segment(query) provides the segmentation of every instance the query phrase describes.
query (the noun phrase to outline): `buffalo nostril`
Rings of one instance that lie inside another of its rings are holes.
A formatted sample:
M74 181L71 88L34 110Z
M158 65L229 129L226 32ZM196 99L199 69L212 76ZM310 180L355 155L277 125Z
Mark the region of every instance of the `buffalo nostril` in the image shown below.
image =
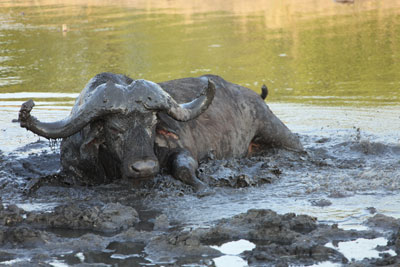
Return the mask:
M154 174L158 171L158 162L153 160L144 160L142 161L138 161L134 163L131 165L131 169L140 175L146 176Z
M136 172L140 172L140 169L137 167L139 166L133 165L132 164L131 169Z

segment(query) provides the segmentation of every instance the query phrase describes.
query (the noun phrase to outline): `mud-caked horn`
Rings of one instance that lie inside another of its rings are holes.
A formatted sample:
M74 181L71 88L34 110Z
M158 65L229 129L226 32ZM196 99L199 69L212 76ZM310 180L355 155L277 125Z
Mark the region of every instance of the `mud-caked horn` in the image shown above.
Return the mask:
M125 108L120 105L115 105L115 102L124 97L114 87L115 85L111 83L107 83L99 87L89 99L77 99L77 103L81 102L76 109L75 106L70 115L61 120L53 122L42 122L30 114L32 109L35 105L34 100L29 100L23 103L19 112L19 118L20 126L37 134L46 138L51 139L63 138L68 137L76 133L96 118L107 114L119 112Z
M194 119L204 112L209 106L212 102L214 98L215 94L215 90L216 90L214 82L208 78L208 83L206 88L201 92L200 96L196 98L192 101L187 103L179 104L171 97L170 103L165 110L167 114L176 120L181 121L188 121Z
M98 86L95 90L87 94L81 93L76 102L74 107L69 116L62 120L51 122L42 122L30 114L30 113L35 104L32 99L22 104L19 114L19 119L21 127L25 128L41 136L48 138L66 138L76 133L92 121L105 115L119 113L127 113L141 109L139 103L142 103L146 109L166 112L170 116L175 119L181 121L186 121L194 119L205 111L211 103L215 94L215 84L209 79L207 86L202 92L199 97L188 103L178 104L171 96L155 83L143 80L137 80L127 87L108 82Z

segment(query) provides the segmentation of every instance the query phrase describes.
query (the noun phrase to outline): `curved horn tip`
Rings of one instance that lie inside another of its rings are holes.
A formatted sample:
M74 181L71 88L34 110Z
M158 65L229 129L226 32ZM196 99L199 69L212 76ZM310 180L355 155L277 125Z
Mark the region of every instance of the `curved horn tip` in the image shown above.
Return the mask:
M205 96L208 100L209 104L210 104L214 97L216 89L216 86L213 80L209 79L208 78L208 83L206 88L204 89L203 90L200 96Z
M201 92L199 96L192 101L187 103L177 104L174 99L170 99L173 104L169 104L166 110L168 115L174 119L180 121L188 121L196 118L206 110L212 102L214 98L215 94L215 84L212 80L208 79L208 85Z
M213 89L211 90L215 91L216 86L213 80L212 79L208 79L208 88Z
M31 99L22 104L19 112L19 116L18 119L20 122L21 127L25 127L27 126L26 123L30 116L30 113L32 109L35 105L34 101Z

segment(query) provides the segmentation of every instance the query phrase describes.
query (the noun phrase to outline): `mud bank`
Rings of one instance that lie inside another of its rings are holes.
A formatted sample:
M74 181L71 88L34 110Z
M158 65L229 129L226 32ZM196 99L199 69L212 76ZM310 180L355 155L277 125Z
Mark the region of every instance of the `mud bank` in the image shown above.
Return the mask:
M8 154L0 153L0 191L1 195L0 216L0 265L24 266L33 265L52 266L59 264L86 266L103 264L124 266L141 265L156 265L179 266L183 265L224 266L230 258L240 266L248 264L252 266L299 266L325 263L348 266L383 266L400 264L400 220L381 213L379 207L365 206L365 218L360 216L358 229L348 229L345 221L336 221L323 216L331 208L337 208L341 200L356 198L362 199L364 193L377 195L382 190L394 194L399 182L392 171L399 163L391 157L400 153L398 146L386 145L365 140L355 131L350 141L343 142L324 137L302 136L308 153L296 153L280 150L272 151L252 158L223 160L210 159L200 164L197 176L210 187L207 192L197 193L190 187L163 173L153 179L135 182L123 180L103 185L83 184L68 177L57 174L59 153L55 150L48 150L48 142L41 141L28 145ZM368 254L358 257L342 245L353 243L357 246L369 240L375 244L369 249L376 254ZM229 252L222 248L229 243L240 250ZM301 206L307 206L313 214L301 214ZM371 171L378 166L382 175L378 178ZM251 246L245 247L242 242L247 242Z
M301 266L327 262L355 266L386 266L400 263L400 256L392 256L400 251L400 236L399 229L400 221L379 214L367 222L384 228L389 239L386 245L377 247L380 257L376 259L365 259L358 262L346 257L334 247L327 247L326 244L331 243L337 247L342 242L360 239L375 239L385 235L375 230L361 231L340 229L336 224L332 225L320 224L315 217L290 213L280 215L269 209L251 210L233 217L216 221L214 226L208 228L184 229L177 225L172 228L165 214L158 215L152 222L152 226L147 229L140 229L135 211L128 220L127 210L133 212L133 208L118 204L107 203L101 210L89 205L81 206L70 206L74 210L56 208L53 212L45 213L27 212L13 205L6 207L0 206L1 223L0 228L0 264L26 266L39 263L43 266L51 266L57 263L85 266L104 264L119 264L123 266L135 265L155 265L180 266L186 264L205 266L215 266L216 260L227 256L217 246L231 241L248 240L254 244L254 248L248 251L243 251L233 256L252 266ZM113 226L99 227L99 220L106 212L109 216L104 221L113 221ZM71 231L75 229L84 229L85 231ZM68 216L72 214L79 216Z

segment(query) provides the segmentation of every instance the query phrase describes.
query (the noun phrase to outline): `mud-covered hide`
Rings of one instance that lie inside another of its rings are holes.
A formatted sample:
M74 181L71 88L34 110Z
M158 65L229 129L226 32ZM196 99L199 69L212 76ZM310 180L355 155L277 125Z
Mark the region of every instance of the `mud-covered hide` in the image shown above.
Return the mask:
M20 113L21 126L48 138L63 138L61 146L61 163L63 172L80 178L102 183L119 178L140 179L152 177L163 168L177 178L197 189L205 186L197 178L195 174L199 161L211 155L219 159L235 157L243 157L273 147L299 151L303 149L298 137L289 130L271 111L260 95L242 86L228 82L218 76L207 75L196 78L186 78L164 82L159 84L144 80L133 80L123 75L108 73L102 73L94 77L86 86L78 97L69 117L53 123L41 122L29 114L35 103L29 101L23 104Z
M260 95L249 89L239 85L228 82L218 76L212 75L206 75L196 78L186 78L164 82L159 85L179 102L186 102L195 96L198 89L203 87L207 84L207 80L212 80L216 87L216 91L213 103L202 115L195 119L184 123L174 120L163 114L159 114L160 121L157 126L160 130L173 134L157 135L156 143L160 146L166 146L170 149L175 147L188 149L197 161L201 160L211 153L218 159L247 156L255 151L275 147L299 151L304 150L297 136L290 131L271 111Z

